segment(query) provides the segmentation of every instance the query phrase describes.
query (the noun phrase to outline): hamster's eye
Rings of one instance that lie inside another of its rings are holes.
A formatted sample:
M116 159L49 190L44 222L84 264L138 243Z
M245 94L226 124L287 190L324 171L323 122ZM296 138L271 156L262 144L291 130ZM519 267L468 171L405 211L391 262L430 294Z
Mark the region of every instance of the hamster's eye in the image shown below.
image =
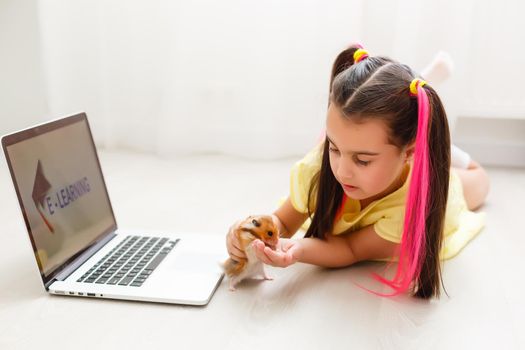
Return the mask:
M260 227L260 224L257 220L253 219L252 222L253 225L257 227Z
M269 231L267 232L268 236L272 237L273 236L273 232L271 231Z

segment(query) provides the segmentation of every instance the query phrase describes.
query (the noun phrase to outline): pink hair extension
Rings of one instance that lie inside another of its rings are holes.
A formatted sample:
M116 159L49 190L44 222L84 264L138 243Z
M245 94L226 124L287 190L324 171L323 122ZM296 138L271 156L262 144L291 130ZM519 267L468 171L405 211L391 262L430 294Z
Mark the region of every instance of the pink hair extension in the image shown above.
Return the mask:
M342 216L343 215L344 207L348 199L348 198L344 192L343 191L343 196L342 198L340 207L339 207L335 217L334 223L338 221Z
M418 125L415 146L413 167L407 199L403 230L399 253L399 259L395 277L391 280L386 279L374 273L374 278L390 287L394 290L392 294L384 294L371 291L372 293L382 296L395 296L405 292L410 288L412 282L416 280L420 274L426 250L426 230L425 223L428 210L427 208L430 176L429 171L428 131L429 115L429 102L428 97L423 87L419 85L417 86L418 112Z

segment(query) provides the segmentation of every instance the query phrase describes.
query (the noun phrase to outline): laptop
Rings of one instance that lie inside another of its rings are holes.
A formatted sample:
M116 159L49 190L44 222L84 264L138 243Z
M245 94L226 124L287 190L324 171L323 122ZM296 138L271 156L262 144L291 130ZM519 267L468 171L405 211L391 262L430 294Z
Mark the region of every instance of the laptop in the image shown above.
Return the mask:
M45 290L51 294L95 298L104 298L193 305L207 305L222 279L223 273L218 263L225 258L224 235L193 233L179 234L134 230L122 230L118 228L102 172L86 114L80 113L29 128L3 137L2 144L29 237Z

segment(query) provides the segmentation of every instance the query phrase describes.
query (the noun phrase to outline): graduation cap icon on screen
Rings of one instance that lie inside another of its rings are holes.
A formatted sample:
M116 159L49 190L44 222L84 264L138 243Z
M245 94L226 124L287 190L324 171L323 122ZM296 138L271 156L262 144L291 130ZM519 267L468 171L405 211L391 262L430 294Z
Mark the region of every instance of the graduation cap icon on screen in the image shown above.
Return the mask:
M43 168L40 160L38 160L36 174L32 194L32 198L35 204L36 208L49 230L54 234L54 228L45 216L42 210L44 207L44 203L47 195L52 186L45 176L43 172Z

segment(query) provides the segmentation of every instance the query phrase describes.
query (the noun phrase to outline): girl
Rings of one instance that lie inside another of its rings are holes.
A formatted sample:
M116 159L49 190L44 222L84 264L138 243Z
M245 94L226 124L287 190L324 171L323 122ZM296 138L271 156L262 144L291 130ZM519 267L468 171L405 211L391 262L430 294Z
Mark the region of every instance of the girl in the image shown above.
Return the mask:
M290 196L272 216L281 236L276 250L269 249L260 241L254 241L257 257L266 264L283 267L299 262L308 263L326 267L342 267L366 260L398 260L397 269L392 281L376 275L378 280L393 289L389 296L409 291L415 296L423 298L439 297L440 291L440 260L454 257L484 226L484 215L469 211L483 202L488 191L488 179L483 169L474 163L460 175L450 168L450 138L446 115L442 104L434 89L418 78L409 67L385 57L370 56L362 47L355 45L341 52L334 62L330 82L330 98L327 116L325 140L292 167ZM241 260L245 257L231 231L227 236L227 249L233 260ZM304 223L308 229L303 239L289 239Z

